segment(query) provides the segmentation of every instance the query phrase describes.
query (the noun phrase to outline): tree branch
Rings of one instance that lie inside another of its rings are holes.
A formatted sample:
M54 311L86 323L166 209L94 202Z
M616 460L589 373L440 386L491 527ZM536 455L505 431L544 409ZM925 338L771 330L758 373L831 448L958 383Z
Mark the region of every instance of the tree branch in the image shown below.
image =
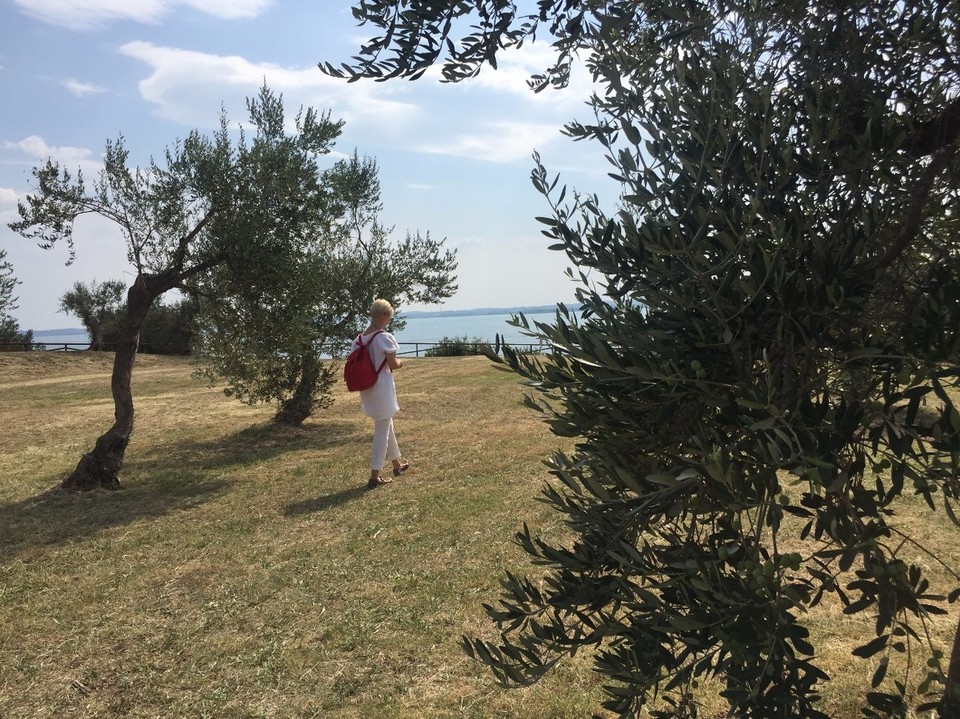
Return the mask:
M188 247L215 214L216 210L211 209L198 223L192 230L179 240L177 248L173 255L172 266L182 273L182 269L185 259Z
M954 152L952 148L945 148L934 155L930 163L924 171L915 189L902 227L894 242L884 255L879 259L878 268L885 268L893 264L913 241L919 233L924 214L924 205L939 174L946 168L953 158Z
M915 157L924 157L955 144L960 136L960 98L956 98L945 107L939 115L929 120L917 124L905 139L900 149Z

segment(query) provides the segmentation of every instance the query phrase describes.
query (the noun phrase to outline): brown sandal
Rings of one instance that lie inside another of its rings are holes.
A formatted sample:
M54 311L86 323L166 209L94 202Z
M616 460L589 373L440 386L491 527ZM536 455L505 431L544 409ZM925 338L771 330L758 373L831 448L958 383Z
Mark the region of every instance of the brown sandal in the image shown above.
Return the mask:
M398 478L403 473L408 470L410 466L408 462L404 462L397 468L393 468L393 475Z
M390 478L379 476L378 477L369 479L367 485L367 489L374 489L382 485L390 483L394 480Z

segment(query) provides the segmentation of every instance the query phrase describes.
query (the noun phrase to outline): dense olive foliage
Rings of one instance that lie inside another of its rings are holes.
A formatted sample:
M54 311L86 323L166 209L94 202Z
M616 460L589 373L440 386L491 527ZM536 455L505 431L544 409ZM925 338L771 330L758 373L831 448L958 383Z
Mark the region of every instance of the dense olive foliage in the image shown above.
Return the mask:
M465 640L465 646L507 683L532 683L565 655L590 646L609 695L607 706L627 718L660 698L653 716L696 716L695 679L717 676L734 717L824 717L819 690L827 679L803 621L808 611L833 594L849 614L874 616L875 633L853 652L868 663L865 716L900 716L919 703L956 717L959 666L948 669L942 649L928 643L928 618L944 612L946 587L931 589L897 518L900 498L913 493L954 519L959 492L960 418L948 389L957 382L960 317L956 150L960 121L956 2L875 0L850 7L826 1L681 2L542 0L529 15L503 0L452 3L369 1L355 7L356 17L383 30L349 65L324 70L347 77L415 77L439 61L448 80L467 79L503 52L535 38L552 40L557 62L531 81L534 88L563 87L572 62L585 61L596 82L593 123L571 122L565 130L572 138L593 140L622 189L619 207L603 209L595 196L569 191L537 161L532 178L552 209L543 234L581 270L582 317L559 308L555 323L535 328L554 344L548 363L506 352L511 365L538 388L531 401L559 435L576 439L576 451L555 456L545 498L564 514L574 538L564 545L544 541L525 528L516 539L547 574L541 582L508 576L503 599L488 611L502 630L502 641ZM909 654L919 685L885 674L897 656Z

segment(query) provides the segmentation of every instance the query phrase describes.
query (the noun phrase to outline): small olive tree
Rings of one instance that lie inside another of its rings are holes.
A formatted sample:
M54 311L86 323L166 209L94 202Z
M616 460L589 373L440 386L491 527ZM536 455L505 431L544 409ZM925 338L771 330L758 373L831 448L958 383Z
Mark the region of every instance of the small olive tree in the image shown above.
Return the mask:
M124 298L125 286L121 280L109 280L99 283L93 279L89 286L81 282L75 282L72 288L61 295L59 303L60 311L74 315L80 320L90 336L89 350L104 350L104 336L112 331L117 334L119 326L118 314Z
M531 328L553 343L549 362L506 352L510 365L538 388L531 400L556 434L576 440L575 452L555 455L545 497L565 518L573 536L566 544L544 540L525 528L516 539L547 574L539 581L508 575L502 602L487 609L503 633L496 642L465 638L465 647L507 683L533 683L566 655L590 647L608 693L607 707L623 716L696 717L698 678L718 677L732 717L825 717L819 691L827 677L803 618L829 595L850 614L874 616L874 631L852 653L871 664L864 716L904 716L912 700L903 669L920 665L920 702L945 718L960 715L960 649L949 668L929 634L929 623L959 591L930 587L897 509L909 494L955 519L960 490L960 417L949 388L960 378L960 243L957 238L960 77L955 60L958 7L945 1L872 0L853 7L826 2L605 2L546 0L527 16L506 0L459 3L362 2L354 14L386 31L365 45L354 64L326 71L351 77L416 76L443 56L447 80L468 78L503 51L549 29L558 61L532 83L537 88L563 86L574 58L583 57L600 88L590 101L593 119L566 126L571 137L599 142L611 173L623 186L619 208L604 212L597 197L564 189L538 161L532 179L551 205L543 233L581 269L581 317L559 307L555 323ZM463 39L448 37L467 17L476 21Z
M247 101L253 136L243 133L233 141L224 115L219 130L209 137L196 130L167 149L161 161L151 160L146 168L130 167L123 139L106 144L103 170L90 186L79 171L75 177L52 160L33 170L36 188L19 206L21 219L9 227L48 248L65 242L73 257L73 227L76 217L92 212L116 223L124 238L137 275L128 289L111 382L115 407L115 422L64 481L67 490L119 486L118 474L133 432L134 418L131 377L144 319L156 300L172 289L214 300L220 295L230 296L229 284L257 286L258 268L290 258L303 240L303 227L309 226L325 198L318 185L317 156L328 152L343 125L312 109L299 112L288 131L282 99L264 86L257 97Z
M16 298L13 293L16 286L21 282L15 278L12 264L6 258L6 250L0 249L0 344L9 345L17 349L28 347L33 340L32 330L21 332L18 321L10 314L18 308Z
M200 373L214 382L227 381L226 393L250 404L273 402L278 406L275 422L297 425L332 403L332 389L339 372L338 358L369 319L367 311L375 297L383 297L398 307L407 302L436 303L455 293L455 254L427 235L409 234L399 241L379 222L381 207L379 175L375 160L354 154L320 174L320 184L327 198L323 212L318 214L292 257L259 265L256 283L230 284L230 292L204 304L195 348ZM394 321L395 328L404 320L398 315Z

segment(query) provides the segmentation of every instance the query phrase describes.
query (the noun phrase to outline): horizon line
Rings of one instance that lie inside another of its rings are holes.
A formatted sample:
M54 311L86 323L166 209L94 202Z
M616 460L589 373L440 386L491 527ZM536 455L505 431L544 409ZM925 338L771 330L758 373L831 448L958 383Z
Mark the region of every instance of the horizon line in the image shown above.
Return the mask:
M530 312L535 310L552 311L561 303L571 308L580 304L576 302L564 303L557 302L553 304L521 305L498 307L480 307L464 309L445 310L441 308L424 310L400 310L401 316L413 318L418 317L423 318L445 316L463 316L489 314L514 314L518 312ZM36 337L42 333L88 334L86 329L82 327L64 327L35 330L31 330Z

